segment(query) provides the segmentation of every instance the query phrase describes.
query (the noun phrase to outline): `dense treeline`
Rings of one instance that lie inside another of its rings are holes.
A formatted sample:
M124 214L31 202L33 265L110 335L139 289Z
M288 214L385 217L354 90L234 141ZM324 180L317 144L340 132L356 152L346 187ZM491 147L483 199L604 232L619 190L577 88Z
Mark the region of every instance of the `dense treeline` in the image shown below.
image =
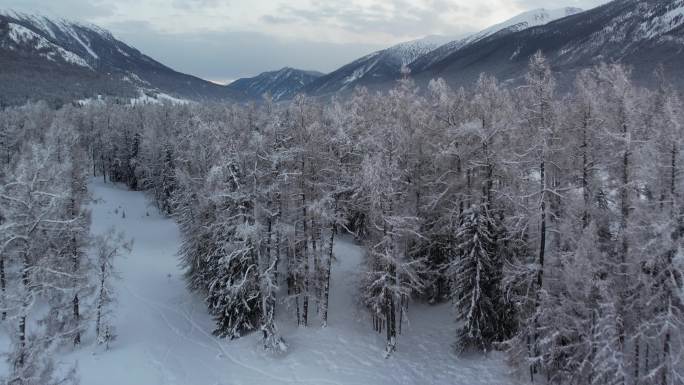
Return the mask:
M360 88L348 99L322 102L299 96L284 106L265 101L257 105L122 105L106 102L62 109L56 115L73 127L83 142L82 164L87 164L94 176L149 192L160 209L178 221L184 240L180 253L190 289L202 294L216 322L215 335L232 339L259 330L267 350L283 351L287 344L278 334L276 310L293 312L301 326L327 325L331 269L335 269L334 241L349 232L367 249L358 301L369 310L371 328L385 336L388 357L396 348L412 301L453 302L455 321L452 342L459 352L506 350L513 365L531 380L556 384L681 384L684 380L681 359L684 322L682 248L684 229L682 166L684 106L662 76L653 91L633 86L628 70L618 65L604 65L579 73L572 94L556 95L553 74L542 55L534 56L524 86L509 89L485 74L469 89L451 90L443 80L435 80L421 93L408 77L386 94L371 94ZM16 154L18 126L13 122L41 119L37 112L24 116L26 110L8 109L1 116L3 154Z
M6 378L0 379L4 384L31 385L72 384L78 381L75 369L57 368L53 354L61 349L74 349L89 341L107 344L114 338L114 332L110 319L113 297L111 286L111 262L124 244L110 235L92 239L89 232L87 181L87 156L88 143L75 124L80 113L69 109L55 111L42 103L1 111L0 116L1 137L0 176L0 323L11 344L9 351L3 350L9 369ZM101 251L99 257L89 257L90 247Z

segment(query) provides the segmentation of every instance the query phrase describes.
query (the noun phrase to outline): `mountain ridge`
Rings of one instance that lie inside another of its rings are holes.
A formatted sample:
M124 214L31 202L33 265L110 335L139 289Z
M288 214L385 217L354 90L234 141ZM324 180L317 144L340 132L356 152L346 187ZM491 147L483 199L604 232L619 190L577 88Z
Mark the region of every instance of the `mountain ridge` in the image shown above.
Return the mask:
M353 89L356 85L366 85L370 83L380 83L393 80L400 76L402 67L409 64L417 58L439 47L448 38L429 36L424 38L400 43L379 51L374 52L355 60L316 80L303 89L309 94L318 95L332 93Z
M579 70L606 62L618 62L634 67L636 79L646 82L657 66L662 64L671 78L681 80L683 74L680 63L684 62L684 0L674 0L666 2L655 0L617 0L581 13L576 14L542 25L503 35L493 35L463 47L428 67L414 72L415 78L424 84L432 78L443 77L453 85L464 85L475 80L483 71L496 76L503 81L514 82L521 79L526 70L529 58L538 51L543 51L558 74L561 86L571 84L574 74Z
M216 100L238 100L243 96L231 90L191 75L180 73L142 53L138 50L117 39L107 30L90 24L2 10L0 14L0 63L5 69L0 76L0 104L15 104L38 98L57 103L97 96L135 97L142 93L165 93L176 97L197 100L209 99ZM56 77L63 81L56 82Z
M57 104L70 101L103 96L134 98L144 95L166 94L172 99L242 102L261 100L264 94L270 94L274 101L287 100L300 93L316 97L351 92L357 85L379 90L391 87L408 69L418 85L425 86L431 79L442 77L454 87L471 83L483 72L496 76L504 83L520 82L527 67L529 57L538 51L542 51L558 74L560 87L569 85L576 71L605 62L619 62L633 67L637 81L647 82L656 66L662 65L674 83L684 88L684 71L680 63L684 62L684 0L616 0L586 11L572 7L531 10L461 39L447 41L446 37L432 36L398 44L362 57L326 74L287 67L221 85L175 71L114 37L109 31L91 24L10 11L0 9L0 96L0 106L24 103L28 100L44 99Z
M566 7L552 10L542 8L524 12L512 18L460 39L450 39L439 42L434 41L430 42L429 37L412 41L401 43L383 50L374 52L345 65L325 76L320 78L305 88L308 94L318 96L340 92L348 91L359 85L364 86L381 88L401 77L401 66L407 66L413 72L421 72L434 63L463 47L497 33L514 32L519 29L523 29L536 25L540 25L564 17L581 12L581 8ZM418 46L413 50L413 55L398 55L398 53L413 45ZM397 57L405 60L396 60Z

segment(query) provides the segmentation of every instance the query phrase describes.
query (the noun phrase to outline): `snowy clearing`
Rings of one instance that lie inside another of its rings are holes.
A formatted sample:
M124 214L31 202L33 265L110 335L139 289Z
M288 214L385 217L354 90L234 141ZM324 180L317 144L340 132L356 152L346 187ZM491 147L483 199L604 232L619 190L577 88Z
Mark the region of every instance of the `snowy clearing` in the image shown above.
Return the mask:
M274 357L262 352L258 333L233 341L221 340L210 335L214 325L202 300L187 291L175 255L179 244L179 232L174 222L159 215L142 193L128 191L97 179L90 182L90 190L96 201L92 206L92 233L102 234L113 226L135 240L132 253L116 262L122 279L116 284L119 288L118 318L116 324L118 337L109 352L87 346L69 357L77 361L83 385L160 384L171 385L308 384L437 384L465 385L488 384L504 385L513 383L500 357L463 359L455 356L444 342L453 338L453 323L448 306L429 307L422 305L413 305L411 323L400 337L398 350L391 359L383 359L384 338L374 335L366 315L358 311L353 301L361 249L349 241L340 241L335 248L339 261L333 268L330 319L329 325L325 330L315 325L305 328L296 327L296 320L281 317L279 327L289 346L289 352L283 356Z

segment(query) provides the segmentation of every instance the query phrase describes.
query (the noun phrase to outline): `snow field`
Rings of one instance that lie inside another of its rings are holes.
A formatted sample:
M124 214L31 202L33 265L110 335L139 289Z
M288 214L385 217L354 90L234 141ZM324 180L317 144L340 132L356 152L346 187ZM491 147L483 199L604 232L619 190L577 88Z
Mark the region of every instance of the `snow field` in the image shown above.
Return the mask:
M453 319L448 305L434 306L412 304L409 309L410 324L405 324L398 343L398 351L389 359L384 359L384 337L373 333L368 315L358 309L355 300L363 249L344 238L334 246L338 261L333 267L331 286L331 304L328 327L323 329L313 314L307 328L298 327L290 309L281 306L278 310L278 326L290 349L283 356L272 356L261 349L259 332L230 342L211 335L214 325L201 298L186 289L176 254L180 242L178 228L172 220L161 216L142 193L128 191L94 178L89 185L95 201L92 205L92 233L101 234L113 226L134 240L132 253L115 263L120 273L116 327L117 338L110 351L87 345L67 358L77 362L83 385L271 385L283 384L342 385L402 384L499 385L513 384L501 356L493 354L488 357L460 358L453 354L449 345L454 333Z

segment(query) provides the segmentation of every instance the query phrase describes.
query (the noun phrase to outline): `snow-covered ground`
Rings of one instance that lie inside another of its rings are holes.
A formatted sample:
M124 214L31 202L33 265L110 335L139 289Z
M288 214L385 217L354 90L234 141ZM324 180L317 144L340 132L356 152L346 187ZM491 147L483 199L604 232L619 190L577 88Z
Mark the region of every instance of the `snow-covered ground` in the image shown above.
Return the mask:
M213 324L201 299L187 291L175 255L179 244L179 232L173 221L159 215L142 193L128 191L99 180L91 180L90 189L96 201L92 206L92 231L96 234L103 233L113 226L135 240L132 253L116 262L121 278L116 284L119 289L118 317L115 323L118 336L109 352L89 345L68 356L66 361L77 360L83 385L200 385L357 384L361 385L392 384L508 385L513 383L500 356L459 358L452 353L448 344L453 338L453 321L447 306L411 305L411 321L399 339L398 351L389 359L383 358L383 338L372 332L370 321L364 313L356 310L354 296L361 255L361 249L348 240L339 241L335 249L339 261L333 268L329 326L322 330L314 320L308 328L298 327L286 309L280 309L280 330L289 345L289 351L284 355L275 357L264 353L259 344L259 332L232 342L212 337Z

